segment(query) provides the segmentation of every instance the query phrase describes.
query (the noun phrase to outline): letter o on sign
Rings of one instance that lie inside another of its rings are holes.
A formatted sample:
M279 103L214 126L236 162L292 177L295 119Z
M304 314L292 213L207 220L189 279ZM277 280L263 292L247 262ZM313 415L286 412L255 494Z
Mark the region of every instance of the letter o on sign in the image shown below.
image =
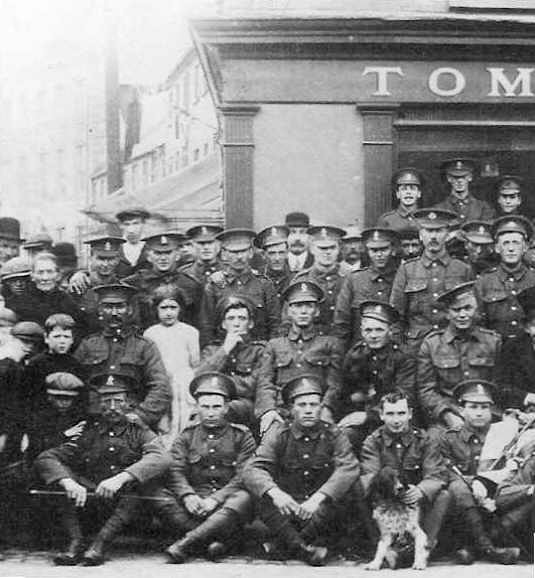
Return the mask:
M463 74L455 68L445 67L434 69L430 75L428 81L428 85L431 92L438 96L446 97L451 96L455 96L461 93L464 89L466 85L466 80ZM446 85L447 87L440 88L439 84ZM448 78L446 81L444 77Z

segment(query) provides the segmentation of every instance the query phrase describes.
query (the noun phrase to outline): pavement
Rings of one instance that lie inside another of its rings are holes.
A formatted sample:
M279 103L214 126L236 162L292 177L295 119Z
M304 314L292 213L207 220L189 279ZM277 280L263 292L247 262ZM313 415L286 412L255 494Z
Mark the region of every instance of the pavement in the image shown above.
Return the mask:
M219 578L302 578L343 578L385 576L393 577L392 570L382 570L377 573L366 572L363 567L363 562L334 561L321 568L313 568L296 561L274 562L242 557L228 558L218 564L195 560L179 566L167 564L164 555L153 552L137 552L130 550L112 550L106 563L102 566L94 568L78 567L55 567L50 561L51 552L31 552L20 549L12 549L4 552L5 560L0 563L0 578L155 578L198 578L213 575ZM479 562L471 566L459 566L446 561L439 561L431 563L425 572L408 569L395 570L396 578L420 577L425 576L433 578L474 578L481 576L487 578L531 578L535 576L532 565L527 563L520 563L514 566L503 566Z

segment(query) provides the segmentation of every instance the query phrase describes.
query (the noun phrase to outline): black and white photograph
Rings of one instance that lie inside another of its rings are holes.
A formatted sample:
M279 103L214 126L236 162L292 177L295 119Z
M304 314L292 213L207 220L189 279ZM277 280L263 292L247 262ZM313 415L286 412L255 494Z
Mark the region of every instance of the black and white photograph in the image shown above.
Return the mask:
M277 578L379 576L530 578L534 571L535 519L535 0L0 0L0 578L199 578L203 576Z

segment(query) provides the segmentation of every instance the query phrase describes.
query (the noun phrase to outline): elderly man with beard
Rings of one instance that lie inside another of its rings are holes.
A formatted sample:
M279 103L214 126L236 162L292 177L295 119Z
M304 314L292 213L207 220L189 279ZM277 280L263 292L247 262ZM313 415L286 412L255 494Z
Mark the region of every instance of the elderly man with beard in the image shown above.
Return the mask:
M476 323L478 308L473 282L466 282L459 285L440 295L436 301L445 306L448 324L445 329L433 331L424 338L418 354L417 363L417 379L419 399L429 423L456 429L463 426L463 418L454 393L455 386L461 381L471 379L493 380L496 372L496 366L501 347L501 336L493 331L479 327Z
M285 225L289 228L288 243L288 263L290 271L295 273L308 268L312 266L314 258L308 249L309 243L308 230L310 226L310 220L307 214L299 212L287 213L285 220Z
M417 169L410 167L399 168L394 175L392 179L392 187L399 204L395 210L386 213L381 216L377 223L377 227L393 229L397 231L408 228L416 228L416 224L413 213L418 207L418 203L422 195L423 178L421 174Z
M476 278L478 277L485 271L496 265L499 258L494 252L494 240L491 233L491 223L480 221L470 221L461 226L461 232L464 239L464 244L465 256L463 260L471 266Z
M473 276L470 266L461 261L450 257L447 252L445 245L450 226L455 222L455 215L448 211L429 209L422 209L415 212L414 216L418 223L420 237L424 247L422 255L418 258L406 261L400 265L394 279L391 293L390 302L398 311L406 332L406 340L411 350L417 351L422 340L426 334L445 325L444 308L435 302L440 294L463 282L471 280Z
M528 247L529 241L533 234L533 227L529 220L519 214L498 218L493 225L496 252L500 258L500 263L496 266L481 274L476 283L476 292L482 306L481 311L484 325L497 331L502 335L504 342L522 334L523 313L516 296L524 289L535 286L535 271L524 264L523 259Z
M130 396L135 406L128 416L131 421L141 420L154 429L162 416L168 411L172 396L168 377L159 352L155 344L151 341L139 335L137 328L131 324L133 310L131 301L136 292L134 287L121 283L100 286L95 288L98 298L98 313L102 321L102 330L83 339L75 352L75 358L79 361L88 380L112 372L119 372L129 376L131 385ZM98 391L89 391L89 411L94 414L98 405Z
M360 323L359 308L362 303L369 300L384 301L389 301L393 281L397 270L397 266L394 254L394 246L397 240L396 232L389 229L372 228L362 231L362 238L370 263L369 267L348 274L344 280L336 301L333 334L343 340L348 347L360 340Z

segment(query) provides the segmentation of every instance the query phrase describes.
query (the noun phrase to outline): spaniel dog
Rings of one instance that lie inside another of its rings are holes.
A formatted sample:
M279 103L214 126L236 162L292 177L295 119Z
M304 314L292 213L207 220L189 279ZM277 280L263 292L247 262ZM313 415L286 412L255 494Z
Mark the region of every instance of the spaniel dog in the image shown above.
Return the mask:
M412 569L422 570L426 568L429 552L427 546L427 536L419 525L420 509L418 505L410 505L404 504L401 498L408 487L400 479L395 469L387 466L381 469L373 478L370 487L370 496L373 507L373 517L379 528L380 536L375 556L373 560L364 567L368 570L380 570L385 560L390 568L393 569L400 565L402 555L407 553L407 538L412 537L414 553Z

